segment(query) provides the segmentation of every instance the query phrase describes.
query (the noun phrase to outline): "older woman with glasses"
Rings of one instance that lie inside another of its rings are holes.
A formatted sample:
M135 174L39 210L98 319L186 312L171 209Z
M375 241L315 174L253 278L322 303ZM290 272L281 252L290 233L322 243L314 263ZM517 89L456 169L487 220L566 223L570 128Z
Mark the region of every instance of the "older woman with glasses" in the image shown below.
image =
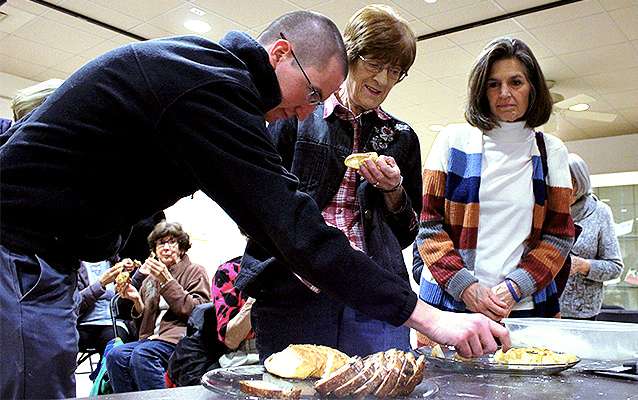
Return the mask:
M139 330L139 341L129 343L113 348L106 358L106 364L113 390L117 393L164 388L164 372L177 343L186 333L187 321L193 309L198 305L210 301L210 288L206 271L202 266L192 263L186 254L190 246L189 236L182 228L180 224L163 221L156 225L148 238L150 248L157 258L149 257L134 276L131 282L118 289L121 297L120 309L130 307L130 315L137 323Z
M342 86L308 116L303 115L270 124L269 132L287 167L300 179L300 188L314 198L321 209L325 222L343 231L352 247L366 253L390 273L409 281L401 250L411 244L417 232L417 219L421 203L420 146L416 135L409 125L384 111L380 106L393 88L405 77L416 56L416 39L408 24L392 8L382 5L370 5L356 12L345 27L344 36L349 65L349 74ZM390 348L410 349L409 328L395 326L373 319L338 302L286 266L286 261L264 251L253 241L249 241L238 283L246 288L257 300L252 309L261 360L293 343L311 343L331 346L352 355L365 355ZM346 167L344 160L349 154L374 151L380 155L377 160L365 160L358 170ZM371 277L353 275L348 277L353 287ZM360 297L359 302L371 302L366 297Z
M560 301L561 316L573 319L595 319L601 308L603 302L604 292L603 282L620 277L624 266L618 241L615 232L613 215L610 207L601 201L592 193L589 170L585 161L578 154L569 153L569 167L572 179L571 213L574 221L583 229L571 251L571 266L570 275Z

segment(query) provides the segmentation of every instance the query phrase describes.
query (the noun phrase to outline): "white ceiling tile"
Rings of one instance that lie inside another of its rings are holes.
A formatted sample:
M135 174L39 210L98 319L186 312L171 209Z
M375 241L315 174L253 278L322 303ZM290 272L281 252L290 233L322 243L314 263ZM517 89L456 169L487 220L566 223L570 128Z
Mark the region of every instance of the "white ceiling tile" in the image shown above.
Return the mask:
M468 81L469 79L469 74L460 74L462 75L457 75L438 79L436 80L445 86L453 90L457 95L461 95L467 92Z
M621 109L616 110L620 116L621 115L630 123L636 128L638 128L638 106L636 105L635 105L629 108Z
M419 18L427 17L433 15L447 13L457 9L474 5L484 2L486 0L447 0L441 1L431 4L426 3L422 0L392 0L396 3L401 5L400 6L408 11L416 17Z
M607 94L629 90L638 89L638 67L637 67L624 70L590 75L583 78L590 86L595 87L597 92L603 94Z
M104 7L109 8L118 12L143 21L148 21L177 7L185 3L181 0L154 0L150 1L134 0L91 0L95 3Z
M544 75L547 80L561 81L564 80L571 79L577 76L577 74L563 62L557 57L546 57L538 60Z
M102 39L107 39L113 37L114 33L113 31L96 25L85 20L56 11L52 10L42 15L44 20L51 20L71 28L79 30L101 38Z
M282 0L254 0L248 1L226 0L193 0L192 3L196 6L210 12L221 15L249 28L253 28L270 22L280 16L288 12L299 10L298 7Z
M607 102L611 104L616 108L620 109L634 107L638 105L638 90L628 90L630 91L619 92L610 94L602 95L602 98Z
M455 47L431 53L426 53L422 56L417 58L413 67L428 76L434 78L439 78L461 74L468 72L474 59L472 56L460 47Z
M423 58L435 52L456 47L456 44L444 36L440 36L429 39L424 40L417 42L417 54L422 54ZM419 55L416 56L419 57Z
M55 69L62 71L69 74L72 74L85 64L90 60L80 56L73 56L60 63L54 66L54 70Z
M310 9L319 5L331 1L329 0L289 0L287 1L297 6L302 9Z
M579 19L585 16L596 14L604 11L600 5L596 0L588 0L558 7L551 9L514 18L515 20L526 28L531 29L565 22L576 19Z
M418 19L414 19L416 20L409 21L408 24L413 31L417 37L421 35L423 35L434 32L434 29L422 21Z
M130 32L148 39L153 39L175 35L178 32L170 32L149 23L145 23L131 29Z
M402 18L409 22L418 18L407 9L401 6L402 1L384 0L365 0L366 3L371 4L384 4L389 6L395 10Z
M34 64L46 67L51 67L69 58L72 54L67 52L61 51L48 46L33 42L16 36L11 35L3 39L3 44L0 48L0 54L6 55L27 62L33 62Z
M6 4L2 6L1 5L0 10L8 16L0 21L0 32L12 33L19 28L28 22L36 18L36 15L22 10L14 7L9 4Z
M126 45L124 44L135 43L139 41L137 40L125 35L120 34L116 33L110 40L120 45Z
M501 21L450 34L445 36L452 41L460 45L463 44L481 42L485 45L494 38L504 36L517 36L523 30L511 20L504 20Z
M474 2L474 4L452 10L439 14L426 16L421 18L424 22L436 30L440 30L478 21L488 18L503 14L502 10L492 2L485 0L487 1Z
M613 19L619 27L625 34L630 40L638 39L638 5L632 7L624 8L612 11L610 14Z
M67 79L70 74L66 73L65 72L53 69L45 69L44 71L37 75L35 80L40 81L45 81L51 79L63 79L63 80Z
M1 11L6 5L11 6L27 12L36 15L40 15L45 13L52 9L50 8L36 3L29 0L8 0L6 4L0 7ZM56 4L60 4L62 0L54 0L50 2Z
M94 47L87 50L79 55L82 59L83 58L87 60L91 60L109 51L121 46L118 42L107 40Z
M17 36L74 54L81 52L96 45L104 40L102 38L42 17L40 17L19 28L14 34Z
M211 31L200 35L213 40L217 41L227 33L232 30L244 30L247 28L213 13L208 13L200 17L195 16L189 11L192 5L187 4L153 19L149 23L157 28L167 31L174 35L196 34L183 26L184 21L188 19L195 19L207 22L212 27Z
M575 79L556 80L554 86L550 90L551 92L560 94L566 99L579 94L585 94L595 98L597 97L597 93L593 89L584 79L580 78L573 78Z
M2 60L0 63L0 71L10 74L33 80L39 74L47 68L44 66L38 65L31 62L26 62L9 56L3 55Z
M342 32L351 16L358 10L367 4L361 0L333 0L314 7L311 9L325 15L335 22L337 26Z
M526 1L520 0L494 0L494 2L501 6L507 13L521 10L537 6L547 3L547 0L524 0Z
M556 54L565 54L626 41L626 37L616 26L610 16L606 13L600 13L563 23L530 30L530 33L534 36L544 45Z
M637 4L638 2L638 1L634 0L598 0L601 4L605 10L614 10L619 8L623 8L630 7Z
M560 56L561 60L575 72L584 76L604 72L625 69L638 66L638 52L629 42L616 45L603 47L576 53L568 54Z

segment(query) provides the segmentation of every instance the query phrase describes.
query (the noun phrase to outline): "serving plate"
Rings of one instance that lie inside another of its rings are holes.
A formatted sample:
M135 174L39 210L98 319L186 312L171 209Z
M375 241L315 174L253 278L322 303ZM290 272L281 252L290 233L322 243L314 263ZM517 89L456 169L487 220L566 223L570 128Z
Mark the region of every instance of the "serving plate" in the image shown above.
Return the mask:
M445 358L441 358L431 355L431 347L423 347L416 349L416 352L424 355L429 363L433 366L441 369L463 373L497 373L515 375L551 375L556 374L573 367L581 361L578 359L574 362L558 364L506 364L495 362L492 355L484 355L480 357L466 360L459 360L454 358L456 352L452 349L444 347L442 349Z
M263 365L251 365L247 366L241 366L222 368L209 371L201 378L202 385L208 389L229 399L242 399L255 398L255 396L248 395L242 392L239 387L239 381L244 380L264 380L274 382L284 389L288 388L301 389L301 399L316 399L320 397L315 391L313 386L316 379L308 379L304 380L279 378L266 372ZM401 399L420 399L432 397L437 393L439 389L437 384L428 380L423 380L415 389L411 395Z

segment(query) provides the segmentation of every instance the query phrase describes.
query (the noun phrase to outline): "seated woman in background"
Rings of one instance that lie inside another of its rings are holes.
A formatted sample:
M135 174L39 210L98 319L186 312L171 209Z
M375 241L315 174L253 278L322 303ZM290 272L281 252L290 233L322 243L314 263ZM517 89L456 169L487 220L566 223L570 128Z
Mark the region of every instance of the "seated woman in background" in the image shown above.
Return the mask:
M185 335L187 321L195 306L210 301L210 288L206 271L202 266L191 263L186 253L190 246L189 236L182 228L180 224L163 221L158 224L148 237L149 246L156 254L158 259L148 258L138 270L133 279L134 283L144 277L139 290L132 284L125 284L120 291L121 296L131 309L131 315L138 325L139 331L139 341L129 343L113 348L106 358L106 364L112 387L115 393L164 388L164 371L177 342ZM120 310L126 305L120 303Z
M420 297L429 304L448 311L481 313L496 321L506 317L551 317L559 314L559 300L554 278L562 268L572 245L575 232L569 210L571 186L568 170L567 149L558 138L533 130L548 121L552 108L551 97L538 62L527 45L518 39L498 38L487 45L475 62L470 74L465 118L470 125L452 125L439 133L425 163L423 181L424 188L423 207L417 241L418 250L425 263L420 279Z
M113 282L123 266L128 271L132 271L134 265L131 260L125 260L112 266L111 259L98 262L91 262L81 261L78 273L78 288L81 298L81 302L79 306L78 317L79 346L80 350L95 348L102 357L107 343L116 336L112 326L110 301L115 295L115 287ZM124 342L128 341L129 335L128 328L123 320L117 320L117 334Z
M575 154L569 153L569 167L572 179L573 193L571 197L571 213L574 220L583 230L571 250L572 265L569 279L560 300L561 315L568 318L579 319L595 319L601 308L604 295L603 281L619 278L624 268L618 241L615 232L612 211L608 205L598 200L591 192L591 186L588 166L582 158Z

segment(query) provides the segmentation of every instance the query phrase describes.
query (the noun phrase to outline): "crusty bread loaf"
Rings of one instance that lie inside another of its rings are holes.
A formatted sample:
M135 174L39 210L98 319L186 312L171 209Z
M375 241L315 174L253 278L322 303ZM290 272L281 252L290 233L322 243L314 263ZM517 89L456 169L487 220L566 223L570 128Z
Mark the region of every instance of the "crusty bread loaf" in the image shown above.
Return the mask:
M328 395L358 374L363 369L364 365L363 361L360 357L354 356L345 364L340 368L335 371L329 376L319 380L315 383L314 388L320 395L324 396Z
M382 382L386 375L389 371L385 367L385 357L383 352L379 353L380 355L376 360L374 368L374 373L371 378L357 389L351 394L353 398L359 399L363 398L368 395L374 392Z
M415 368L416 360L411 352L405 352L404 362L399 375L399 378L393 389L388 393L387 397L396 397L401 393L408 381L413 375Z
M389 371L385 378L374 393L375 396L381 398L386 397L395 386L399 377L405 358L405 353L399 350L391 349L386 352L386 361Z
M371 379L381 358L383 357L383 353L376 353L363 359L364 366L362 370L356 375L334 391L332 394L337 397L343 397L351 395L356 390L362 386Z
M279 399L298 399L301 393L301 389L283 389L272 383L261 380L243 380L239 382L240 390L244 393L255 396Z
M264 364L266 370L270 373L281 377L288 378L305 379L309 377L313 377L320 378L339 368L346 363L349 357L343 353L339 351L326 346L310 345L291 345L282 351L274 354L267 358Z
M423 379L425 373L426 361L424 355L420 355L415 362L415 368L412 375L408 380L400 394L406 396L412 393L416 387Z

